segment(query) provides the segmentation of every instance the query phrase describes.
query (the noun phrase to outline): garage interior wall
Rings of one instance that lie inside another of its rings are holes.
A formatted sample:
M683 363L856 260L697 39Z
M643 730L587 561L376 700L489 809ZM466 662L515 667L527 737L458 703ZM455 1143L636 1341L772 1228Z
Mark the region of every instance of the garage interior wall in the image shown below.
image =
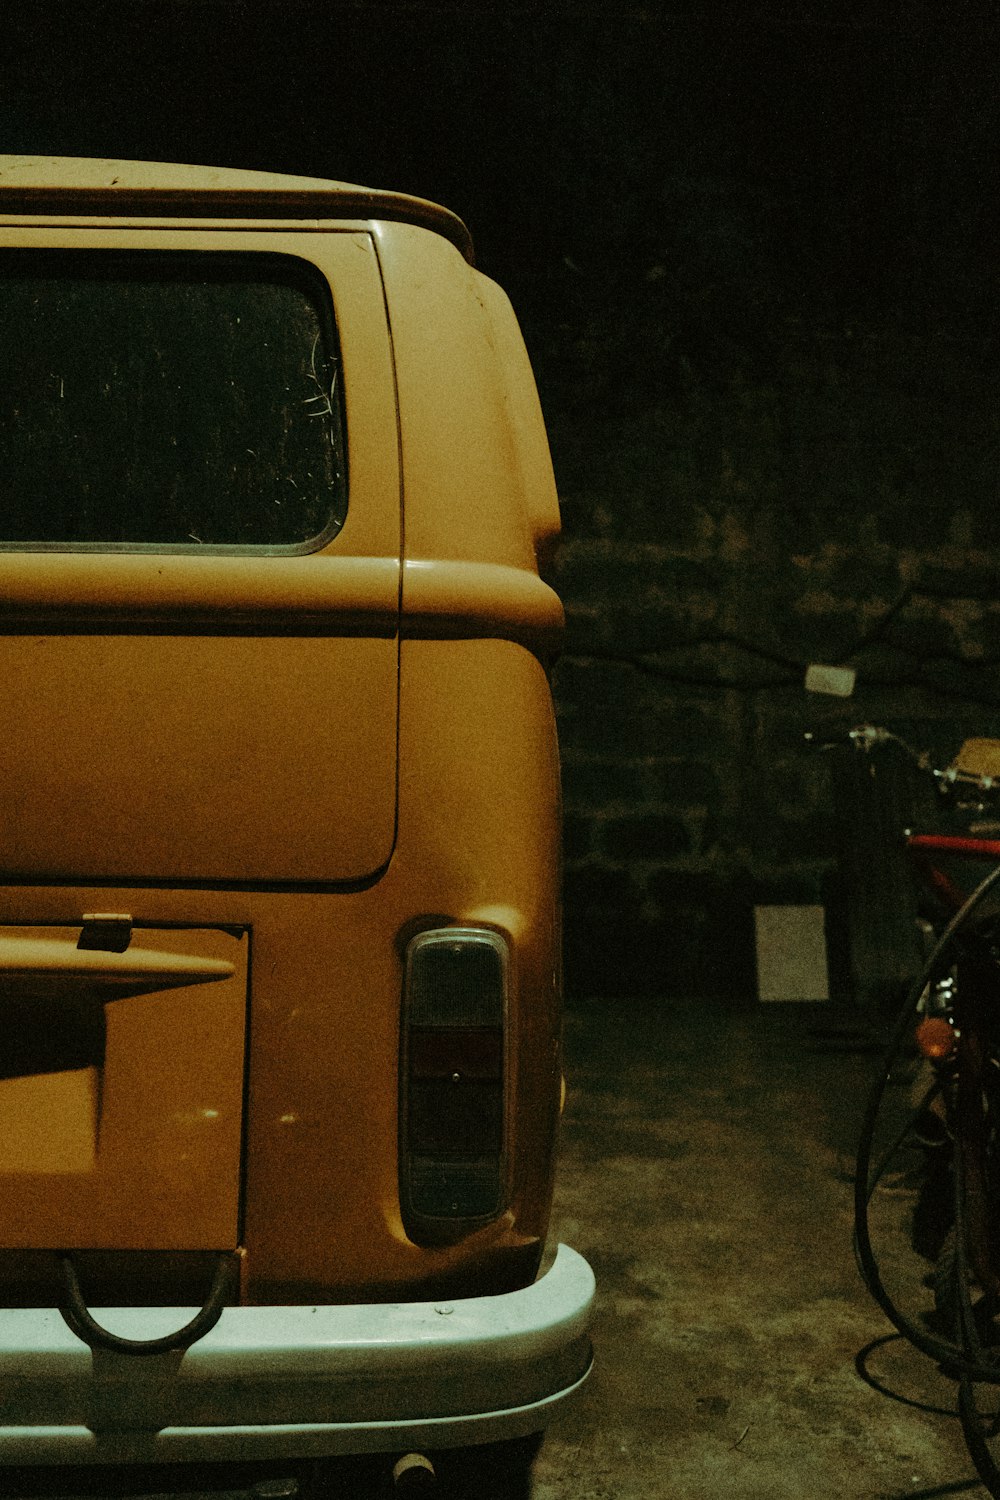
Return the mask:
M868 720L887 723L946 762L964 736L1000 733L1000 568L996 554L998 428L996 274L997 226L995 16L986 2L941 11L927 0L881 6L870 21L835 3L673 6L378 4L77 4L17 6L0 66L0 126L7 151L201 161L323 175L425 195L450 205L471 224L482 266L511 292L536 366L564 509L565 542L552 576L568 604L567 649L554 674L564 751L567 975L571 990L754 999L754 906L827 906L835 929L843 901L834 854L847 809L835 806L827 760L803 750L803 736ZM809 663L855 666L858 685L851 700L806 695L802 678Z

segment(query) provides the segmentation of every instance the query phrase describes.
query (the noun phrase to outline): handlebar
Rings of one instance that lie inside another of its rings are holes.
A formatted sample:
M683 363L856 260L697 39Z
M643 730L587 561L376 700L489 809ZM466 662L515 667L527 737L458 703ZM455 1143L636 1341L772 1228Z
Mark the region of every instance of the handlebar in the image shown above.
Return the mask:
M803 735L806 743L821 751L836 749L847 743L861 753L870 754L878 747L895 746L920 770L930 775L937 783L940 790L946 792L955 787L970 789L982 794L1000 791L1000 777L963 770L956 762L945 768L935 767L929 752L917 750L900 736L884 727L865 723L857 726L832 739L818 739L811 731Z

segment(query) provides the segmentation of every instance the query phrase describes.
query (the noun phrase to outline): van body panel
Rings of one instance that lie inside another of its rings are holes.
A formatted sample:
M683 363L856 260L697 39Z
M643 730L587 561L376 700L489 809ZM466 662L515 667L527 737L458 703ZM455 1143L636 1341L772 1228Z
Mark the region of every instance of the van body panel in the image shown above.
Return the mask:
M0 250L91 257L288 257L306 262L328 292L340 364L302 403L308 413L342 403L346 497L327 529L285 545L280 524L201 542L143 493L143 515L107 546L88 519L71 538L32 543L33 513L25 501L19 534L0 544L0 688L12 709L0 748L0 993L28 1035L33 1003L73 1019L58 1057L38 1045L0 1085L0 1195L14 1206L0 1249L0 1361L28 1371L31 1339L49 1349L72 1406L49 1415L0 1410L0 1462L90 1462L377 1451L402 1443L487 1441L537 1430L587 1375L590 1271L567 1252L537 1281L549 1220L561 1089L558 752L547 664L559 642L563 607L541 577L559 521L541 413L520 334L505 295L473 269L465 227L431 204L344 185L142 164L0 160ZM183 1325L223 1251L240 1267L223 1320L140 1392L127 1371L155 1364L113 1350L84 1322L62 1326L57 1250L79 1251L82 1280L138 1339ZM486 1031L446 1017L475 1015L473 980L442 978L414 1022L411 957L436 933L437 954L491 951L503 986ZM255 1408L241 1426L226 1361L252 1361ZM420 1067L435 1068L440 1035L473 1049L442 1072L407 1073L418 1033ZM191 493L261 504L238 479L237 467ZM295 424L301 360L277 407ZM51 526L76 525L73 480ZM475 1380L454 1377L470 1349L477 1347ZM414 1160L432 1188L409 1193ZM480 1141L494 1153L478 1178Z
M521 642L545 659L551 655L560 640L564 623L563 607L556 593L533 572L493 563L475 563L407 558L403 566L405 608L401 632L408 638L453 639L497 638Z
M402 647L400 825L394 857L384 876L367 890L341 895L254 895L254 1022L250 1062L256 1104L249 1124L246 1211L248 1283L253 1301L324 1298L337 1286L339 1299L403 1294L406 1286L522 1284L534 1275L547 1229L559 1094L559 997L557 983L558 766L550 697L544 671L532 654L509 641L405 642ZM403 948L415 931L448 923L491 927L507 938L515 974L514 1056L508 1086L515 1139L507 1211L456 1246L413 1244L403 1229L399 1206L397 1092L370 1087L370 1082L398 1072ZM529 703L530 733L510 734L511 715ZM294 933L309 932L309 945L295 945ZM375 931L393 934L390 942L372 942ZM389 994L394 1003L380 1006L372 997Z
M396 643L379 639L282 636L86 635L9 636L0 640L0 691L15 711L0 742L0 837L8 878L114 881L336 882L366 877L386 862L392 849L395 819Z
M245 1297L250 1301L356 1300L403 1295L407 1287L471 1288L522 1285L534 1276L548 1226L561 1077L557 883L559 848L558 764L554 721L545 671L533 653L510 641L411 641L402 645L400 822L395 853L382 877L360 889L252 891L114 886L8 884L0 889L0 923L78 930L83 912L129 911L137 931L186 924L248 927L252 933L252 1022L248 1039L251 1106L246 1123L243 1235ZM457 1245L426 1247L407 1239L399 1212L397 1092L372 1081L397 1076L403 948L415 931L444 923L486 926L507 938L515 979L514 1051L509 1085L515 1140L506 1213Z
M2 156L0 215L7 220L29 215L77 218L90 214L101 219L134 217L140 224L154 218L169 223L174 216L225 219L234 214L241 220L258 217L271 225L286 219L294 228L301 220L379 220L421 224L450 240L471 263L473 259L472 239L464 223L446 208L413 195L312 178L241 169L154 162L136 162L107 159Z
M174 630L210 630L212 634L313 634L394 637L398 629L399 562L397 557L316 554L308 557L247 557L76 551L0 551L0 626L43 633L57 626L71 632L102 627L172 626Z
M0 995L8 1038L0 1070L0 1249L97 1248L156 1250L234 1247L238 1244L248 960L246 938L215 930L156 932L154 943L131 946L128 955L82 952L76 947L80 927L0 927Z
M10 229L3 240L14 247L142 254L178 249L204 254L275 253L309 261L329 280L340 345L350 464L347 522L330 544L310 556L228 555L194 550L106 551L0 550L0 613L17 631L0 637L0 690L15 709L0 748L0 824L5 872L14 879L332 883L365 879L386 864L394 838L400 514L395 392L379 274L370 235L297 235Z
M525 470L519 458L519 428L507 390L511 374L499 357L491 314L482 289L487 283L448 242L414 225L378 223L374 236L384 281L398 387L406 504L406 557L500 564L536 572L533 538L525 519L531 501L525 491Z

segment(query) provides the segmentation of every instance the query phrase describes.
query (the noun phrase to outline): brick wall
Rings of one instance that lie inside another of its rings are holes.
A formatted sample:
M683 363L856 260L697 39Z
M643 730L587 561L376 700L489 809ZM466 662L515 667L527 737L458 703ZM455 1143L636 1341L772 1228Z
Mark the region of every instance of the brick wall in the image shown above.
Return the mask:
M802 731L829 720L885 720L946 757L965 733L1000 731L1000 568L997 564L996 246L1000 239L996 7L989 1L898 0L867 15L826 0L771 5L541 3L462 7L445 0L380 0L379 5L188 6L182 26L169 0L102 8L110 38L86 6L12 6L0 108L8 150L202 161L301 172L399 188L445 202L469 220L483 267L512 292L538 373L564 508L566 540L555 577L569 608L567 651L555 674L565 762L567 979L575 991L752 996L754 902L837 900L832 802L825 763L802 752ZM848 659L860 668L857 698L847 705L804 697L804 664Z
M824 902L835 926L844 903L834 858L838 829L827 760L803 748L803 733L868 720L889 724L946 762L966 735L1000 733L1000 561L997 554L998 366L995 254L1000 201L986 162L998 123L986 11L973 7L955 27L915 0L872 31L826 16L783 27L779 16L715 30L704 19L633 12L621 26L592 15L581 26L513 42L521 91L513 102L530 178L511 172L478 222L485 263L512 289L540 380L565 518L565 541L554 576L568 609L567 651L554 673L564 757L566 966L569 991L749 998L755 994L753 904ZM849 703L804 693L808 662L857 666L858 689Z
M565 518L565 540L553 579L567 603L567 651L554 673L564 763L567 977L571 991L751 996L755 991L752 915L754 902L825 902L837 913L836 825L827 762L803 746L804 733L870 720L890 724L947 761L965 735L1000 733L1000 569L996 553L998 419L992 345L975 326L921 328L922 319L838 323L794 317L768 327L764 365L760 329L720 357L710 341L678 353L674 386L618 411L612 399L619 320L610 317L601 379L572 365L572 349L548 347L539 364ZM847 661L859 669L856 695L848 702L804 693L805 665Z

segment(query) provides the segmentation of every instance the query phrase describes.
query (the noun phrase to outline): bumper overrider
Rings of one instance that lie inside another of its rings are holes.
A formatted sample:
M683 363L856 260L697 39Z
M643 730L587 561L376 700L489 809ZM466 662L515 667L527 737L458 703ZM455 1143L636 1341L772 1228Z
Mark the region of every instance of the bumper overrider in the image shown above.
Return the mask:
M587 1379L591 1359L588 1329L595 1279L580 1255L561 1244L551 1268L528 1288L495 1296L394 1304L227 1308L213 1330L186 1350L141 1358L91 1348L74 1335L55 1308L0 1310L0 1464L176 1462L310 1457L453 1446L521 1437L540 1430ZM103 1325L128 1338L148 1338L178 1327L191 1313L175 1308L95 1309Z

